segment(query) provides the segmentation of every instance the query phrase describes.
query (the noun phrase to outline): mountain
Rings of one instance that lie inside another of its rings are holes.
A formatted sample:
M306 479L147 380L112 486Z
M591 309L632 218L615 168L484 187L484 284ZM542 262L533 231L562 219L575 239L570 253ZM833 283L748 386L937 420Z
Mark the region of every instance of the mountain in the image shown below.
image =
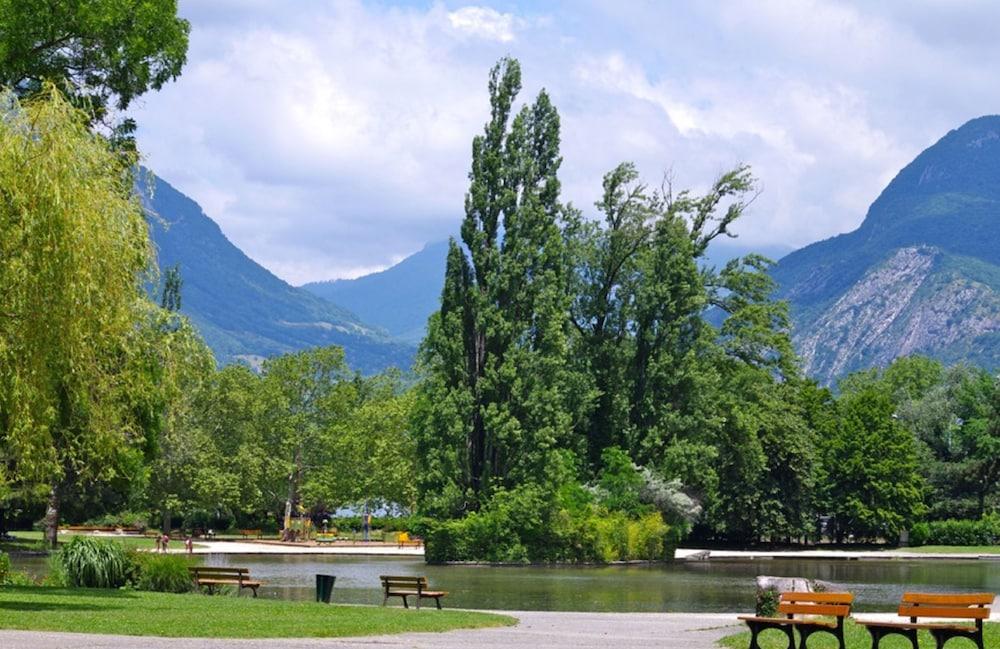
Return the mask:
M794 326L794 339L807 373L827 383L859 367L883 366L900 356L921 353L949 362L965 361L991 368L1000 367L1000 115L977 118L948 133L901 170L871 205L861 226L855 231L818 242L785 256L771 271L779 286L778 296L790 302Z
M380 328L365 323L349 310L288 284L248 257L225 237L218 225L204 214L198 204L159 178L154 178L151 198L145 181L139 184L160 269L179 264L182 280L182 311L195 324L221 364L240 360L256 366L263 358L315 346L342 345L351 368L367 373L376 372L389 366L410 367L416 347L392 339Z
M302 287L318 296L342 305L358 315L364 321L381 327L400 340L417 343L423 338L428 318L439 306L448 247L448 241L430 243L421 250L386 270L349 280L337 280L306 283ZM721 267L732 258L753 252L757 252L775 260L790 252L791 248L778 245L748 248L736 239L713 242L705 257L705 265Z
M308 283L301 287L318 296L344 306L365 321L384 328L389 334L402 340L417 343L423 338L428 317L438 308L443 283L448 246L447 240L430 244L386 270L349 280L337 280Z

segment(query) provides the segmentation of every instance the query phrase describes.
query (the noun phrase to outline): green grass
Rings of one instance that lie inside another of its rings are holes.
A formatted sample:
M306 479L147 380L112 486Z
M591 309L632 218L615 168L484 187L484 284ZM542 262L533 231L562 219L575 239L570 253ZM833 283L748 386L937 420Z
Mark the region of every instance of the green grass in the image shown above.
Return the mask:
M486 613L425 608L420 611L413 609L333 605L242 597L193 594L176 595L159 593L88 589L59 589L36 587L1 587L0 592L0 628L8 629L174 637L260 638L279 637L334 637L387 634L416 631L437 632L461 628L478 628L513 625L515 618Z
M49 547L44 543L42 531L18 531L10 533L17 540L12 542L0 542L0 551L8 552L27 551L47 551ZM106 534L97 535L98 538L113 540L123 544L128 548L155 550L156 546L155 539L150 537ZM170 549L183 549L185 541L171 538ZM79 534L68 533L59 535L58 540L61 545ZM195 548L199 545L196 541Z
M956 546L931 545L898 549L901 552L912 552L932 554L1000 554L1000 546Z
M871 636L865 628L848 619L845 628L846 649L872 649ZM787 636L780 630L768 630L757 636L762 649L788 649ZM749 630L722 638L718 645L732 649L748 649L750 638ZM832 635L820 633L809 636L808 649L836 649L839 645ZM1000 624L987 623L984 636L986 649L1000 649ZM908 639L894 635L883 638L880 645L881 649L912 649ZM920 649L934 649L935 644L929 632L921 630L918 634ZM945 647L949 649L973 648L974 644L968 640L950 640ZM799 640L796 632L796 646Z

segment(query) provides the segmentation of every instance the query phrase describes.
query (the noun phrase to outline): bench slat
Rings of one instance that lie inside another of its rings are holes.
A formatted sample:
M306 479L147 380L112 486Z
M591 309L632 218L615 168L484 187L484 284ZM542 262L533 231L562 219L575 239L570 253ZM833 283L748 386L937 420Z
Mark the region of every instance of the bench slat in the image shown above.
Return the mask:
M992 593L945 594L931 593L904 593L902 600L903 603L924 605L929 604L958 605L971 606L978 605L987 606L992 605L995 597Z
M823 616L844 617L850 614L850 606L838 604L803 604L779 603L778 610L779 613Z
M917 606L907 605L901 605L897 613L902 617L947 618L980 619L988 619L990 615L990 608L984 608L954 607L925 605Z
M828 604L849 604L853 603L854 595L850 593L799 592L787 592L781 594L780 600L790 602L810 602Z

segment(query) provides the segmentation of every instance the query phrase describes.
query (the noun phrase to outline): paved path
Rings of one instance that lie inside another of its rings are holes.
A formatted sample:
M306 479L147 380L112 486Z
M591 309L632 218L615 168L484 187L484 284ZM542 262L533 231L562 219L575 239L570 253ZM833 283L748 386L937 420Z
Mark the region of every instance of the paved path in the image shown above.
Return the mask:
M603 613L502 612L516 617L521 621L517 626L476 630L462 630L443 633L417 633L359 638L315 639L218 640L109 636L40 632L0 631L0 647L8 649L150 649L322 649L507 649L523 647L545 649L694 649L714 649L718 638L740 630L732 614Z
M400 556L423 557L424 551L422 547L399 547L393 544L379 545L343 545L313 546L258 542L224 541L203 541L199 540L194 548L194 554L283 554L287 555L312 554L380 556Z

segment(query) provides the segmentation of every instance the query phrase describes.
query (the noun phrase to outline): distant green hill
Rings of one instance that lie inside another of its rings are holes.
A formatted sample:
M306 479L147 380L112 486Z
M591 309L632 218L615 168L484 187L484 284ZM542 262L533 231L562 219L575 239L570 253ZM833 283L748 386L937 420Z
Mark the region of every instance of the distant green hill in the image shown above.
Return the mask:
M143 197L147 211L157 215L148 217L160 269L179 264L183 280L182 310L195 324L222 364L240 360L255 365L266 357L310 347L333 344L343 346L350 366L364 372L374 372L389 366L410 368L415 350L414 345L393 340L380 328L366 324L349 310L286 283L248 257L227 239L216 223L206 216L199 205L161 179L155 178L152 199Z
M334 280L304 284L302 288L349 309L365 321L381 327L399 339L417 343L423 338L428 317L438 308L443 282L448 245L447 240L430 244L397 264L383 271L351 280Z
M1000 367L1000 116L978 118L949 133L904 168L873 203L858 230L807 246L784 257L771 272L780 286L779 296L790 301L795 328L795 342L809 373L827 382L858 368L886 364L896 357L919 352L951 362L967 361L991 368Z

